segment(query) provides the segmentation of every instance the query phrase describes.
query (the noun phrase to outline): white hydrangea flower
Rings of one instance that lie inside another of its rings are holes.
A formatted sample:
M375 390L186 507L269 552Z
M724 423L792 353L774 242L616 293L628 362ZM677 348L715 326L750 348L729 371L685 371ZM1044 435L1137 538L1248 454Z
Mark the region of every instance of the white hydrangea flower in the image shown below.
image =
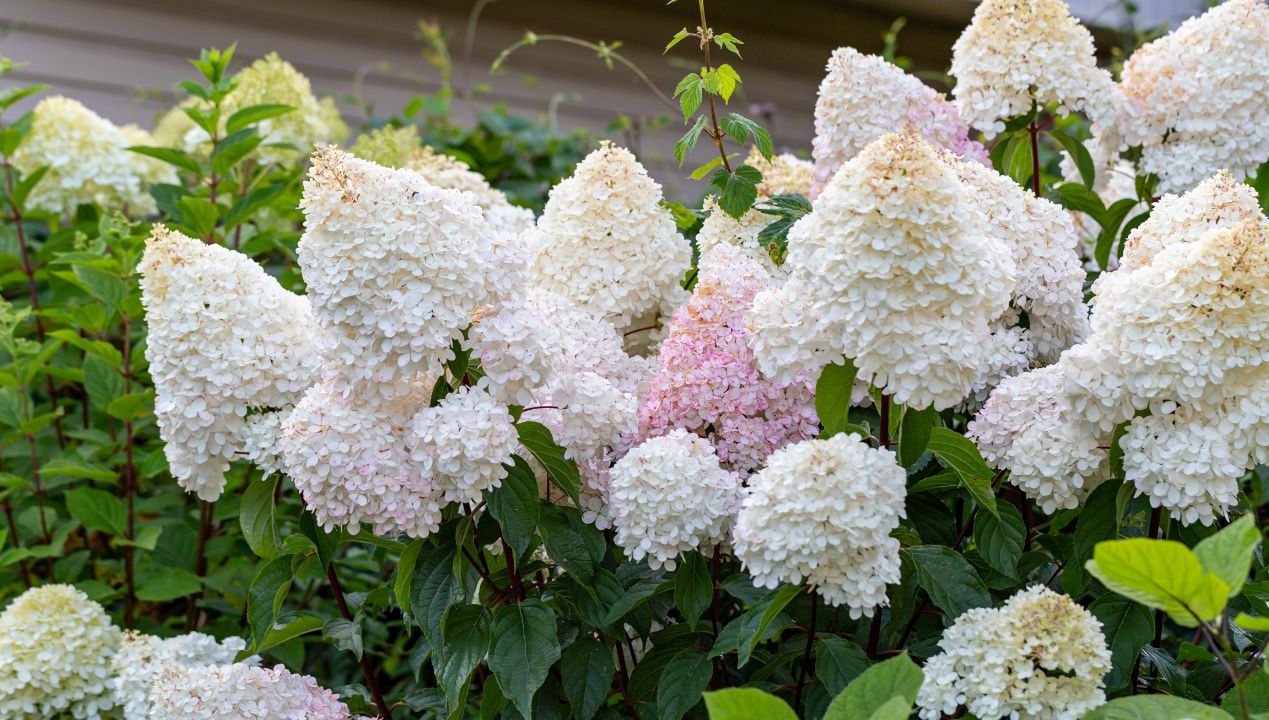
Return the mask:
M357 395L386 394L420 372L438 374L479 306L496 303L511 294L518 283L516 268L508 260L508 245L486 224L470 195L436 188L412 171L384 168L333 148L324 148L315 153L301 204L305 214L305 230L298 247L298 257L320 331L319 343L324 375L355 385Z
M705 551L726 541L742 496L742 483L737 473L722 469L709 442L680 428L640 443L613 466L609 477L608 498L616 543L626 550L634 562L646 558L650 567L674 570L679 554L699 549Z
M204 243L156 225L138 267L148 326L146 355L156 391L155 410L171 471L183 488L210 502L223 491L227 470L245 426L248 407L278 409L295 402L317 376L316 328L308 300L284 289L251 258L233 250Z
M809 198L818 196L840 167L882 136L910 127L934 145L985 164L989 159L982 145L969 139L969 129L954 106L942 95L880 56L863 54L851 47L842 47L834 51L827 64L827 73L819 88L815 111L815 136L813 142L814 169Z
M769 161L764 157L755 145L750 151L744 163L754 167L761 172L763 179L758 186L759 200L783 194L798 194L809 197L813 176L813 163L789 153L773 154Z
M239 453L264 472L264 476L283 471L279 443L282 425L293 409L291 404L274 411L260 412L247 416L239 437Z
M236 637L230 637L221 642L206 634L192 633L166 638L132 632L126 632L118 652L112 657L112 670L114 674L112 685L115 703L123 711L123 720L149 720L151 704L151 692L155 680L165 669L232 664L237 654L245 648L244 640ZM255 665L259 659L252 657L245 663Z
M983 405L994 388L1007 378L1017 375L1029 369L1035 356L1035 351L1030 330L1013 325L1018 321L1018 313L1010 311L993 323L992 331L986 342L980 349L984 359L978 378L963 401L958 405L958 409L968 412L974 412Z
M56 584L32 588L18 596L0 614L0 716L10 720L43 720L47 718L67 716L80 720L101 720L115 706L110 687L111 657L120 644L120 632L111 622L102 607L73 586Z
M283 424L280 442L284 467L317 521L327 531L341 525L356 533L362 522L370 524L375 535L403 533L411 537L425 537L439 529L443 491L410 455L409 444L415 416L427 406L433 383L418 378L383 394L391 400L348 393L339 383L329 379L311 387Z
M545 327L549 322L546 316L531 304L505 303L494 310L494 314L481 317L472 327L469 333L470 344L485 374L479 384L502 402L524 406L532 405L534 401L533 391L550 379L551 368L542 339L548 332Z
M732 255L719 252L723 246L735 246L746 257L760 265L770 276L783 279L786 274L782 267L775 264L768 249L759 238L759 234L778 218L755 210L748 211L740 219L736 219L719 209L712 196L705 200L703 209L709 212L698 233L696 240L699 249L698 272L703 274L720 262L727 262Z
M825 440L813 439L789 445L769 455L767 466L749 479L749 493L743 500L733 533L734 550L757 585L773 589L781 583L808 582L816 586L825 601L834 606L848 605L851 618L859 618L888 603L885 585L900 581L899 542L890 536L905 513L906 474L891 451L867 447L857 434L839 434Z
M1103 437L1072 421L1071 410L1064 391L1064 371L1060 366L1051 366L1002 380L968 427L967 435L975 442L988 464L998 469L1010 469L1009 482L1018 487L1046 513L1077 507L1097 485L1109 478L1108 435Z
M1097 67L1093 37L1069 12L1067 4L1061 0L985 0L977 6L972 20L954 44L950 73L956 80L953 92L961 117L990 138L1004 130L1005 120L1028 113L1034 102L1044 105L1058 103L1060 112L1083 111L1095 124L1106 125L1112 121L1111 92L1113 82L1109 72Z
M1067 348L1085 338L1089 332L1088 311L1083 301L1083 285L1085 274L1076 250L1078 240L1071 214L1061 207L1045 199L1037 198L1014 181L990 168L967 160L944 151L940 155L978 200L991 230L1010 251L1016 267L1016 281L1012 295L1012 306L1026 312L1029 320L1026 338L1033 346L1032 361L1051 364ZM991 363L997 372L1002 363ZM1024 364L1017 367L1017 372L1027 368Z
M443 491L443 500L470 503L478 502L485 490L499 487L508 472L503 464L510 464L519 447L519 440L514 421L507 408L483 390L461 387L447 395L436 406L422 409L413 420L411 457L419 464L419 472L434 479Z
M1031 720L1076 720L1105 702L1103 677L1111 668L1111 656L1099 620L1068 597L1038 585L1014 594L1001 608L974 608L962 614L946 629L940 642L941 652L926 661L924 680L916 701L922 720L937 720L957 713L962 706L981 720L1012 718Z
M1113 98L1118 120L1116 128L1126 146L1142 146L1141 165L1144 173L1157 173L1163 191L1180 192L1223 168L1242 176L1252 174L1269 156L1269 126L1263 121L1269 107L1265 78L1269 76L1269 8L1263 0L1228 0L1185 22L1170 33L1139 48L1125 63L1120 82L1114 89Z
M458 159L436 152L430 146L414 152L404 167L415 171L436 187L453 189L471 193L484 214L486 221L496 232L516 235L534 226L535 218L532 210L512 205L504 193L492 187L485 178Z
M560 409L542 411L556 417L547 423L552 430L555 441L565 448L566 457L577 459L592 456L617 443L622 436L631 435L637 427L639 397L596 372L579 371L569 375L559 374L544 388L542 396L547 404Z
M1015 267L1010 251L993 233L965 187L919 135L909 132L882 137L843 167L818 199L814 211L797 222L789 232L788 280L782 288L757 294L749 318L750 342L763 373L790 382L801 372L810 375L844 355L853 359L862 379L884 389L900 403L914 407L948 408L961 401L977 381L985 361L978 349L988 340L990 322L1004 313L1014 286Z
M351 712L335 693L319 686L314 678L289 672L281 664L269 669L241 663L187 667L169 665L158 676L152 689L153 703L149 719L157 720L352 720Z
M61 216L72 215L80 204L98 204L106 208L126 207L132 215L143 215L154 211L154 204L146 189L156 178L172 178L171 173L155 173L142 157L126 149L135 137L93 112L77 101L61 96L43 98L34 108L31 130L13 154L12 165L26 177L43 166L49 170L33 188L25 201L28 207Z
M606 141L579 164L573 175L554 187L537 226L524 235L531 251L530 282L538 288L557 294L623 327L635 317L660 306L663 299L672 294L690 265L691 245L679 234L670 213L661 207L662 190L630 152Z

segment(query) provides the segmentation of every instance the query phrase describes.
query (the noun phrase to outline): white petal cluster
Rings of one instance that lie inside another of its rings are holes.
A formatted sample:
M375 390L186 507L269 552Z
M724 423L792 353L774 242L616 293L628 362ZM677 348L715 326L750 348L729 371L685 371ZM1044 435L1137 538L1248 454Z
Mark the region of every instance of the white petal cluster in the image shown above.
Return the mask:
M125 131L87 108L79 102L62 96L53 96L41 100L34 108L31 129L11 157L14 167L27 177L43 166L49 168L27 197L27 207L62 216L73 214L79 204L98 204L105 208L127 208L132 215L143 215L154 211L154 203L147 190L149 183L159 181L168 182L174 177L169 165L166 171L158 169L145 159L126 149L139 139L133 131Z
M480 305L494 304L511 293L517 280L507 266L507 245L486 223L470 195L436 188L412 171L384 168L333 148L323 148L314 154L301 205L305 213L305 230L298 247L298 256L319 327L323 374L354 386L357 395L388 394L420 372L436 374L453 355L452 349Z
M249 407L279 409L294 402L317 378L316 327L308 300L284 289L248 256L155 226L138 269L148 324L147 358L156 389L155 410L171 471L183 488L211 502L224 490L224 477L244 429Z
M535 219L530 209L512 205L504 193L492 187L485 178L471 169L466 163L444 154L434 152L430 146L414 152L404 167L415 171L436 187L458 190L471 193L482 210L488 224L497 232L516 235L534 226Z
M1269 453L1269 343L1269 237L1252 189L1222 172L1181 197L1166 196L1156 204L1154 214L1129 236L1119 269L1101 275L1095 284L1090 337L1063 353L1057 365L1019 377L1000 386L971 426L971 433L992 463L1012 471L1011 480L1047 507L1073 507L1102 477L1112 433L1118 424L1128 422L1122 441L1124 474L1154 506L1168 508L1179 522L1211 524L1235 502L1239 477Z
M1109 477L1108 436L1091 432L1072 420L1070 405L1064 392L1064 369L1058 366L1050 366L1005 379L997 386L969 426L967 434L976 444L991 467L1010 470L1009 481L1021 489L1046 513L1076 508L1096 486Z
M775 264L767 247L759 238L759 234L777 218L756 210L750 210L737 220L718 208L712 196L705 200L703 209L709 212L697 235L696 242L699 249L698 272L703 273L730 259L730 253L720 252L722 246L735 246L747 258L761 266L770 276L783 279L785 273L782 267ZM725 271L726 267L720 267L720 271Z
M314 678L293 673L278 665L273 668L261 668L243 663L187 667L168 666L160 673L153 687L153 704L149 720L351 720L350 711L335 693L319 686Z
M648 311L657 309L665 298L675 293L692 260L689 242L680 235L670 214L658 205L662 199L661 188L629 151L605 142L578 165L573 175L554 187L538 224L524 236L531 252L530 281L534 286L561 296L621 326Z
M758 186L759 199L768 198L783 194L797 194L809 196L813 178L813 163L789 153L773 154L770 160L765 159L755 145L750 151L744 163L759 170L764 178Z
M266 476L275 472L283 472L280 444L281 426L294 408L289 405L278 410L256 413L248 416L240 433L239 444L239 453L256 467L262 470Z
M985 720L1016 718L1031 720L1077 720L1104 702L1103 677L1111 668L1111 656L1098 619L1067 596L1038 585L1014 594L1001 608L977 608L964 612L943 634L940 653L928 659L924 668L925 678L916 701L922 720L937 720L955 714L963 705L973 716Z
M954 44L950 73L956 80L953 92L960 116L990 138L1004 129L1004 121L1030 112L1033 102L1043 105L1058 103L1060 112L1083 111L1096 124L1109 124L1113 112L1110 99L1113 83L1109 72L1097 67L1092 34L1069 14L1068 5L1061 0L985 0L976 8L972 21Z
M796 223L789 233L786 282L781 288L756 295L749 319L749 341L764 374L790 381L802 372L808 375L844 356L853 359L862 376L906 406L948 408L960 402L978 380L984 361L979 349L987 340L991 322L1005 313L1014 285L1015 266L1009 249L996 237L965 186L919 135L909 132L884 136L842 167L816 202L815 210Z
M68 716L81 720L98 720L115 706L110 690L111 656L120 645L120 633L100 606L81 591L69 585L46 585L28 590L13 600L0 615L0 716L10 720L41 720L52 717Z
M112 685L115 702L123 714L123 720L149 720L151 704L151 692L156 678L166 669L232 664L237 654L246 648L243 639L230 637L221 642L206 634L193 633L167 638L129 632L124 634L122 644L112 659L113 680ZM253 658L246 664L254 664L258 661Z
M327 379L310 389L283 424L280 445L285 468L318 523L328 531L340 525L356 533L361 523L368 523L376 535L404 534L422 538L436 531L440 525L443 489L410 455L415 416L427 406L433 384L420 377L392 389L390 400L347 393L335 380Z
M616 542L637 562L646 557L650 567L674 570L677 557L682 553L726 543L742 494L742 483L737 473L722 469L709 442L682 429L676 429L665 435L647 440L634 448L612 467L609 482L609 501Z
M863 54L850 47L842 47L834 51L827 64L827 73L819 88L815 111L814 161L813 178L809 196L813 198L821 192L840 167L882 136L909 127L920 133L931 144L982 163L987 163L987 154L982 145L969 139L969 129L954 105L942 95L880 56Z
M1085 338L1089 332L1088 311L1083 301L1084 271L1077 253L1078 239L1071 214L1061 207L1022 188L1014 181L991 168L965 160L945 151L941 156L978 200L992 231L1010 251L1016 268L1016 281L1012 295L1012 306L1028 314L1028 327L1023 334L1033 346L1035 360L1042 363L1054 362L1062 351Z
M507 303L494 310L495 314L482 317L473 325L469 333L470 344L485 374L479 384L502 402L527 406L534 404L534 390L545 384L551 374L551 367L543 339L548 322L541 311L526 301L523 305Z
M445 397L436 405L423 410L414 417L411 458L419 463L419 473L432 476L443 489L443 501L477 503L483 491L499 487L508 470L503 466L512 462L512 455L519 449L519 440L514 421L506 407L483 390L461 387Z
M779 584L808 582L816 586L826 602L832 605L848 605L852 619L860 617L887 603L886 585L900 580L899 542L890 535L905 514L904 503L906 474L891 451L867 447L857 434L839 434L827 439L813 439L789 445L769 455L767 466L749 479L749 493L743 500L733 533L734 550L757 585L775 589Z
M1141 164L1142 172L1158 174L1162 191L1181 192L1223 168L1242 176L1253 173L1269 156L1269 126L1263 121L1269 106L1269 8L1263 0L1229 0L1185 22L1169 34L1138 49L1124 65L1120 83L1114 88L1113 99L1117 116L1116 128L1125 145L1142 147Z

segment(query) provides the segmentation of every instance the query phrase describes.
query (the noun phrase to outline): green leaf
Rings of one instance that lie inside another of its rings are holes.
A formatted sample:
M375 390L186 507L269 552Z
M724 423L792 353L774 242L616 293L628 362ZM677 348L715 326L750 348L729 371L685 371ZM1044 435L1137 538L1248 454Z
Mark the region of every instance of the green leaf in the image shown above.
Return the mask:
M364 645L361 626L359 622L342 618L334 618L326 623L323 629L323 637L331 642L339 650L352 653L359 660L363 657Z
M992 605L991 598L985 586L975 570L961 554L945 546L931 545L908 548L916 570L918 583L929 595L931 602L945 613L948 618L953 620L969 609Z
M684 555L675 573L674 601L691 629L695 629L697 622L705 610L711 606L713 595L713 580L708 561L700 552L692 552Z
M568 508L544 502L540 526L548 555L584 586L589 586L594 576L595 568L602 559L607 547L603 534L591 525L583 521L579 512L574 508Z
M984 561L997 572L1012 578L1016 577L1017 567L1025 542L1025 527L1021 514L1010 502L997 505L998 516L984 515L977 519L974 529L975 544Z
M1128 687L1132 669L1138 658L1143 647L1152 640L1154 629L1154 621L1151 612L1143 606L1114 593L1106 593L1093 602L1088 609L1102 624L1102 630L1112 655L1112 670L1103 678L1108 692Z
M1107 209L1102 219L1101 231L1096 241L1094 256L1100 269L1105 270L1108 266L1110 254L1114 241L1119 235L1119 228L1127 214L1139 203L1134 197L1133 199L1122 199L1115 202Z
M277 182L255 188L242 197L236 200L229 209L224 219L224 226L226 230L233 228L244 222L254 213L283 195L287 189L287 184L282 182Z
M1034 169L1032 150L1029 138L1019 133L1009 140L1004 154L1005 173L1025 188L1031 189L1031 179Z
M947 428L931 428L927 448L956 472L975 501L990 514L999 517L992 486L994 474L982 457L974 443L967 438Z
M1084 715L1083 720L1234 720L1229 714L1218 708L1193 701L1166 695L1138 695L1114 699Z
M689 649L681 652L673 657L666 666L658 682L656 699L657 717L661 720L679 720L701 701L702 694L708 687L713 669L711 659L707 653L694 649Z
M240 661L258 652L262 653L297 637L323 629L325 624L322 619L314 616L303 616L289 622L284 626L272 629L267 632L264 639L258 648L243 651L236 661Z
M11 203L20 209L24 208L25 202L30 193L43 177L48 173L49 166L41 166L23 177L15 186L10 198Z
M712 159L693 170L689 175L689 179L694 180L701 180L717 168L724 162L721 156L720 156ZM729 153L727 157L728 161L737 156L737 153Z
M757 185L763 181L760 171L747 164L739 167L729 174L724 167L717 169L711 179L711 184L721 190L718 200L718 205L725 213L738 220L752 208L757 196Z
M816 385L814 402L818 418L823 429L821 437L827 438L842 432L847 421L854 381L858 371L850 358L843 358L841 363L827 364L823 369Z
M278 556L282 551L282 545L275 521L275 495L280 476L275 474L271 477L267 476L255 481L249 481L243 493L239 510L239 524L244 538L253 552L261 558L272 559Z
M815 677L824 684L830 695L835 697L845 689L847 685L867 669L871 663L864 651L855 643L841 637L829 636L817 641L815 645Z
M82 478L104 482L113 483L118 479L118 473L108 467L95 463L91 464L73 457L63 456L48 460L41 469L42 474L46 476L60 476Z
M548 605L537 599L531 599L519 604L511 604L498 609L493 620L493 648L489 656L488 664L504 693L524 717L532 717L533 696L544 682L551 667L561 656L556 630L555 614Z
M733 67L725 63L720 65L708 74L717 93L727 104L737 85L741 83L741 78ZM704 86L711 83L703 77L702 83Z
M200 590L201 584L196 576L186 569L165 567L161 571L152 573L141 579L138 583L136 594L137 599L147 602L167 602L186 597Z
M210 159L212 171L217 175L224 175L238 163L253 151L261 144L263 139L251 127L232 134L219 141L211 152Z
M1234 618L1234 623L1240 627L1255 632L1269 632L1269 617L1254 616L1241 612Z
M756 630L748 640L746 657L753 652L764 636L771 622L787 607L790 602L802 592L803 587L799 585L786 585L778 590L772 597L762 613Z
M883 718L894 716L877 714L895 698L899 698L909 712L924 678L923 671L904 653L870 667L851 683L829 705L822 720L861 720L871 718ZM883 712L894 712L888 709Z
M440 548L425 547L426 552L420 552L412 578L410 594L410 608L415 621L433 648L443 643L442 622L445 612L460 594L460 589L453 573L453 562L457 551L451 539Z
M424 543L423 538L416 538L408 544L399 557L395 569L394 594L398 605L407 619L411 614L412 609L410 594L415 567Z
M485 608L479 605L467 605L450 608L443 620L443 644L432 649L436 657L434 664L439 685L445 692L447 710L452 712L461 705L460 699L465 698L470 679L477 666L486 659L491 643L491 616Z
M133 152L160 160L196 175L201 175L201 168L197 160L185 152L171 148L157 147L134 146L127 149Z
M1059 141L1074 162L1079 172L1085 187L1091 190L1095 182L1095 165L1089 152L1082 143L1065 131L1053 129L1049 131L1050 136Z
M123 394L125 385L122 375L113 367L103 359L95 355L86 355L82 367L85 390L92 405L96 408L103 411L117 398Z
M1086 569L1109 589L1151 608L1164 610L1174 622L1190 628L1197 627L1200 621L1212 621L1223 611L1229 594L1229 585L1215 575L1205 572L1197 556L1178 541L1131 538L1099 543L1096 547L1093 559L1086 564Z
M528 547L540 517L539 491L536 477L528 464L521 457L513 456L513 464L507 467L508 475L502 481L501 486L487 493L486 497L488 509L503 530L503 535L517 556L522 555Z
M1252 513L1248 513L1218 532L1200 541L1193 550L1204 570L1222 579L1229 588L1228 597L1234 597L1241 592L1250 572L1254 553L1260 542L1261 536Z
M123 536L126 530L126 511L122 501L111 493L82 485L67 492L65 498L67 511L87 529Z
M924 409L905 408L900 425L898 453L900 464L905 467L910 467L920 458L927 448L934 421L938 413L932 406Z
M258 648L264 641L269 630L273 628L284 600L290 588L293 576L292 567L292 560L290 556L280 556L263 565L257 573L250 586L247 599L247 617L253 640L253 647Z
M1262 669L1250 672L1242 682L1242 689L1247 701L1248 711L1252 720L1269 720L1269 672ZM1224 694L1221 703L1221 708L1233 717L1241 717L1241 706L1237 689L1231 689Z
M725 32L715 36L713 41L721 48L726 49L740 57L741 54L737 46L745 43L730 33Z
M284 104L259 104L246 107L233 113L226 122L225 132L230 135L238 132L253 124L291 112L295 108Z
M589 635L582 635L563 652L560 667L563 689L576 720L590 720L604 703L608 695L615 669L612 650Z
M787 703L775 696L754 688L728 688L723 690L707 692L703 695L710 720L797 720L797 716Z
M752 137L754 143L764 158L770 162L773 150L773 144L770 134L756 122L738 114L732 113L720 120L719 127L730 137L738 143L743 144Z
M694 148L706 123L706 115L700 115L689 129L676 143L674 147L674 155L681 168L687 153ZM711 162L715 165L722 162L721 157ZM692 173L694 177L700 169ZM712 167L708 164L702 167ZM698 176L692 179L700 179Z
M1087 585L1085 563L1092 558L1097 543L1119 537L1118 508L1116 500L1121 484L1117 481L1107 481L1095 488L1083 504L1077 521L1071 554L1062 571L1063 589L1073 597L1078 597L1084 593Z
M1106 210L1101 199L1094 192L1080 184L1072 183L1065 183L1053 189L1053 193L1056 197L1058 203L1070 210L1082 212L1093 218L1100 227L1103 223Z
M126 394L116 398L107 406L106 410L109 415L124 422L133 422L152 413L154 394L154 389L148 389L142 392Z
M701 105L703 95L702 80L700 75L696 73L688 73L676 86L673 96L679 100L685 124Z
M666 53L684 39L689 36L688 28L683 28L676 33L665 47L662 54Z
M210 236L216 225L218 214L217 206L205 197L188 196L180 199L177 203L181 221L195 236L200 238Z
M91 294L100 301L111 311L117 310L126 295L126 290L123 280L115 274L103 271L95 268L77 264L74 268L76 277L86 286Z
M575 462L565 457L564 449L554 441L549 430L540 423L523 420L517 423L517 431L521 442L546 470L549 476L573 502L575 506L580 506L579 496L580 486L580 473Z

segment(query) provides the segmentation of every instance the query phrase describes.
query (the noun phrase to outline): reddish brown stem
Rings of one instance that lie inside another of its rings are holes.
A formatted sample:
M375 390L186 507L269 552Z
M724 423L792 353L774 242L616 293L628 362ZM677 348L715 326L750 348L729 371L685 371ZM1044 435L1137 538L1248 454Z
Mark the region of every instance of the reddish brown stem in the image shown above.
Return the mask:
M801 717L804 690L810 667L814 642L816 638L816 629L818 605L818 594L816 589L812 588L810 594L811 605L809 621L806 631L806 642L803 654L799 676L796 685L794 707L796 713Z
M707 132L717 147L723 167L731 175L732 169L723 142L724 134L718 122L713 93L706 93L706 98L708 105L710 116L711 127ZM704 63L706 70L713 71L710 48L711 32L706 19L704 0L698 0L701 24L700 29L701 46L704 54Z
M21 548L21 541L19 536L18 529L12 509L11 505L6 501L1 503L9 528L9 534L12 539L13 546L16 548ZM27 589L31 588L33 584L31 578L29 568L25 560L20 560L18 564L22 575L24 584Z
M1039 148L1039 140L1040 128L1036 121L1033 119L1028 128L1030 136L1032 155L1032 165L1033 173L1032 177L1033 191L1036 197L1041 197L1041 178Z
M358 661L365 681L383 720L391 720L391 710L380 690L376 676L370 664L368 656L364 651ZM339 581L336 572L333 560L326 568L326 574L332 590L339 612L344 619L351 622L353 617L349 610Z

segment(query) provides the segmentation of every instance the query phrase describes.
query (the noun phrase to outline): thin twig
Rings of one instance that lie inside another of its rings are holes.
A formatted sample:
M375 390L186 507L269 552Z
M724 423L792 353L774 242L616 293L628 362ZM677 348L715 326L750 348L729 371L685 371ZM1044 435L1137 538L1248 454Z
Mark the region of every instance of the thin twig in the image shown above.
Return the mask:
M796 685L794 707L796 713L800 716L802 711L803 704L803 693L810 667L813 648L816 637L816 628L818 605L818 590L812 587L810 594L811 605L809 623L806 629L806 642L803 654L799 676Z
M359 660L359 664L365 681L383 720L391 720L391 709L385 701L380 689L373 669L370 665L368 653L363 651ZM353 617L349 610L336 573L334 560L326 566L326 572L339 612L344 619L351 622Z

